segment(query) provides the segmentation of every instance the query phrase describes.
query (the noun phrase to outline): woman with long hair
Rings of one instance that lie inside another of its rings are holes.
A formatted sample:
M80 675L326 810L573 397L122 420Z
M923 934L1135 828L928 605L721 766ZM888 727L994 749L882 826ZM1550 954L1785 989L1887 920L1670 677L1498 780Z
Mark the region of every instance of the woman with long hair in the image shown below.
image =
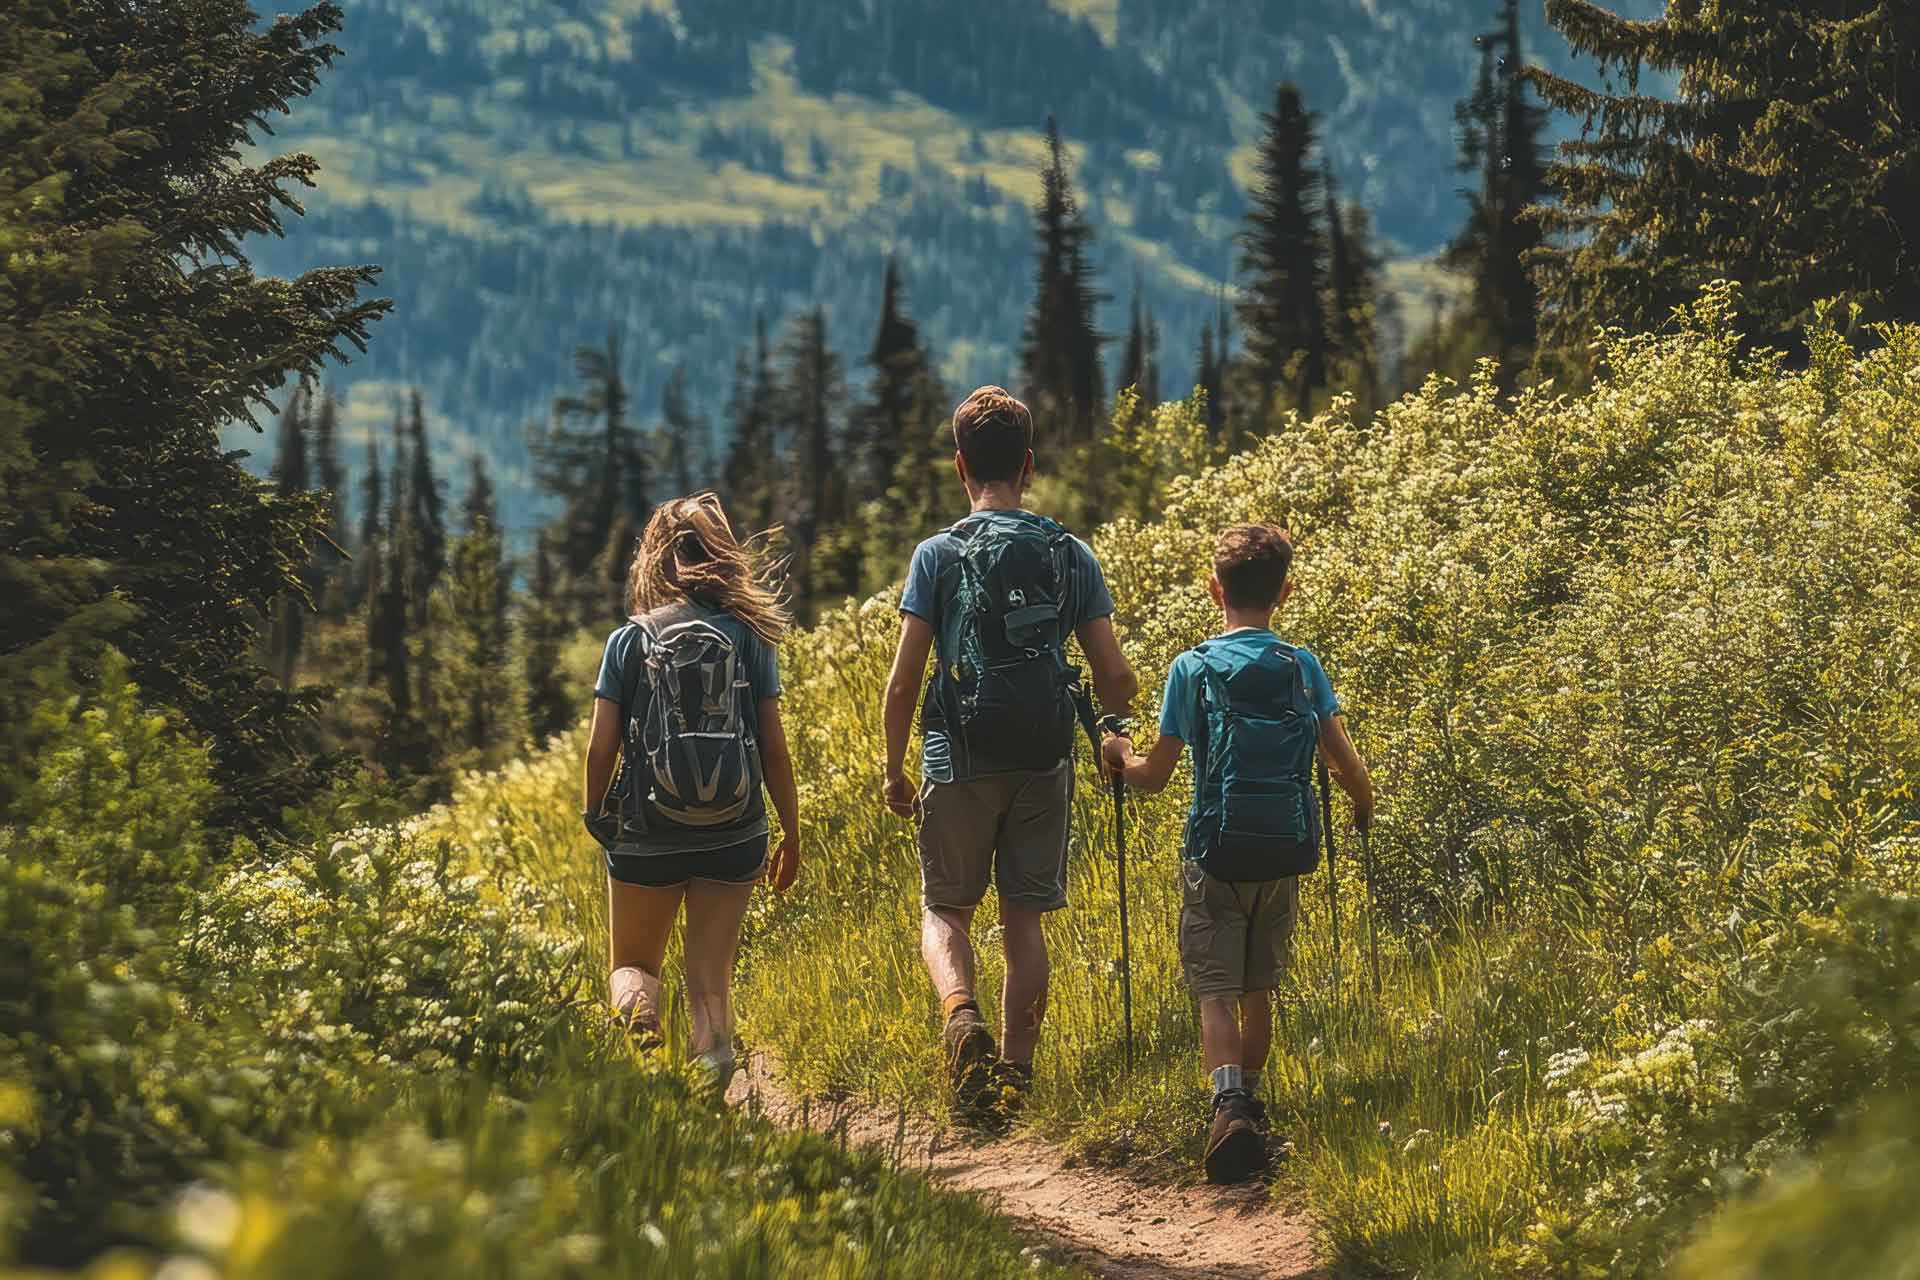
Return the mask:
M764 879L782 893L794 883L800 863L798 798L782 720L776 649L791 623L769 567L735 536L716 494L705 492L662 504L650 518L629 571L625 601L633 618L609 635L598 679L585 766L585 819L604 850L608 877L610 996L618 1022L642 1045L657 1045L661 1034L661 976L672 927L683 905L685 982L692 1023L691 1051L723 1091L733 1071L731 985L742 920L754 886ZM780 842L772 852L761 781L779 819Z

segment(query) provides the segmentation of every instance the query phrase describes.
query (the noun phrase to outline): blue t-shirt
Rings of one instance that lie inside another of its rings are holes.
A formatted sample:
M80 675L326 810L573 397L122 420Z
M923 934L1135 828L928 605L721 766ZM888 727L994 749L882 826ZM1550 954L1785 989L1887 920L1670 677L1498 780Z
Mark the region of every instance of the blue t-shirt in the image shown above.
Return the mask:
M707 612L703 616L730 637L748 680L751 697L743 714L757 741L760 733L759 704L763 699L779 697L782 693L776 651L733 615L721 612ZM766 835L764 809L757 830L732 827L716 832L689 827L649 831L644 852L649 854L705 851ZM638 642L639 629L624 623L609 635L595 686L595 696L620 705L622 725L630 713L624 702L626 669Z
M941 634L941 600L938 585L941 574L959 560L961 541L948 529L938 533L920 543L913 554L899 611L923 619L933 628L937 639ZM1069 608L1062 614L1059 641L1063 647L1069 635L1088 622L1112 615L1115 606L1101 568L1087 544L1077 537L1069 538ZM955 781L949 739L942 725L926 723L923 716L923 776L937 783ZM944 666L948 655L936 653L936 660Z
M1201 658L1190 650L1179 655L1171 665L1162 698L1159 730L1161 735L1176 737L1193 749L1196 776L1204 775L1206 767L1204 733L1200 695ZM1308 700L1324 726L1331 717L1341 714L1341 707L1322 665L1309 650L1291 645L1302 665ZM1209 651L1229 650L1242 660L1250 660L1279 640L1275 633L1267 629L1243 628L1206 641Z

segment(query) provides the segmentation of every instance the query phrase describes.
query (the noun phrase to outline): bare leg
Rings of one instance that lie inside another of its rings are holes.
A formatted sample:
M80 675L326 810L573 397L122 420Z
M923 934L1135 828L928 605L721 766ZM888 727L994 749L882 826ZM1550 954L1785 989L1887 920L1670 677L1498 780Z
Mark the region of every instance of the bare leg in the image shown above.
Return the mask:
M1269 989L1245 992L1239 1003L1239 1021L1241 1036L1241 1064L1246 1071L1255 1072L1263 1070L1269 1054L1272 1035L1272 1012Z
M1241 1065L1243 1048L1239 1016L1241 997L1229 996L1209 996L1199 999L1203 1048L1209 1073L1223 1065Z
M968 930L974 913L974 908L927 907L923 913L921 948L923 959L937 994L941 998L943 1019L960 1003L974 999L976 986L975 956Z
M1032 1062L1045 1009L1051 967L1041 923L1042 911L1001 900L1001 911L1005 968L1002 1002L1003 1027L1002 1052L1007 1060L1025 1065Z
M660 1008L660 977L670 935L685 891L684 886L657 888L622 883L609 877L609 990L613 1005L631 1018L658 1020Z
M684 958L692 1020L691 1051L697 1055L712 1052L721 1057L731 1057L733 1028L731 985L742 920L753 890L753 884L731 884L695 879L687 885Z

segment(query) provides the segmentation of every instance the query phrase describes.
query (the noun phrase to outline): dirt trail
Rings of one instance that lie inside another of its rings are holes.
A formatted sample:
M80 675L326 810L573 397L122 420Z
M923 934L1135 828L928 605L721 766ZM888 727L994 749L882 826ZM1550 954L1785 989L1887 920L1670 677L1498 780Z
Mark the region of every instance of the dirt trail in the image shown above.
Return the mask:
M979 1142L938 1130L924 1118L850 1101L800 1100L781 1087L764 1058L756 1057L736 1076L728 1095L739 1105L756 1109L781 1123L810 1127L877 1150L954 1188L982 1194L1021 1235L1056 1261L1076 1263L1098 1276L1132 1280L1274 1277L1333 1280L1315 1256L1308 1218L1275 1205L1262 1184L1231 1188L1149 1186L1116 1172L1068 1166L1059 1151L1037 1139L1019 1136Z

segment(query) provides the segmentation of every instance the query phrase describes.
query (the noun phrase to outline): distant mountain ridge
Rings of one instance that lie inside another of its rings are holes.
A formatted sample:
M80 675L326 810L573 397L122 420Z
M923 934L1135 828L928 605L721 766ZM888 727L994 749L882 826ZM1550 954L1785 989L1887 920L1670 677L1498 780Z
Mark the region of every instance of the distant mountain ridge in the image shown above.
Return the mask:
M1277 80L1294 79L1321 117L1326 153L1343 195L1366 202L1395 255L1418 260L1444 242L1458 224L1452 108L1478 67L1473 35L1492 19L1485 0L1055 0L976 0L964 6L930 0L346 0L345 56L269 142L271 151L309 150L323 162L322 185L285 239L252 247L261 265L284 273L331 261L380 262L397 311L376 329L374 350L330 379L348 397L347 435L380 429L403 387L422 387L446 461L484 450L499 473L504 521L519 534L545 513L533 491L522 430L569 381L573 347L621 330L637 412L647 415L674 363L685 363L702 408L717 416L737 344L751 337L756 310L773 322L817 301L853 374L872 335L885 256L899 255L911 310L954 384L1010 377L1031 283L1029 203L1045 115L1056 114L1071 144L1115 332L1136 279L1164 334L1164 390L1184 391L1200 326L1232 275L1257 123ZM1570 71L1564 45L1530 14L1535 57ZM1661 0L1635 0L1648 17Z

